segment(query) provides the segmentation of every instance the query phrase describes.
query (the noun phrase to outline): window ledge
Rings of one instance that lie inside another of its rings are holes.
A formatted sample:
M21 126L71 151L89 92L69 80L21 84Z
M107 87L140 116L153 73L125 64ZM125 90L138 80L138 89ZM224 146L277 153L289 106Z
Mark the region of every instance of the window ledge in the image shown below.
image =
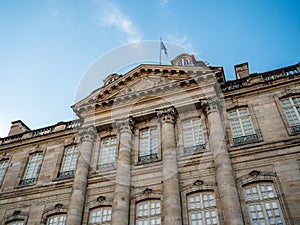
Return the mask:
M98 170L110 170L115 169L114 162L110 162L112 163L106 163L97 165L96 168Z
M257 133L249 135L237 137L232 139L232 147L243 146L241 145L246 145L259 142L262 141L262 140L258 134Z
M184 154L187 155L196 153L205 151L206 149L206 148L205 144L200 144L202 145L198 145L189 147L184 147Z
M32 186L36 184L36 179L34 178L29 179L21 180L19 184L18 184L16 188L19 188Z

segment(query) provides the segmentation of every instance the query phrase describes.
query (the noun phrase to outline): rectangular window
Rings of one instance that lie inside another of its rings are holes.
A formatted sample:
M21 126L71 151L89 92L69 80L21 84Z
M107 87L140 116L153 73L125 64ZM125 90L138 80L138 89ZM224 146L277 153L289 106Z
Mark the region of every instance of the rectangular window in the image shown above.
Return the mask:
M228 115L231 129L233 138L233 141L234 145L238 145L252 143L258 141L258 136L254 130L252 122L251 117L247 108L238 108L240 109L235 109L228 112Z
M247 186L244 190L245 195L246 199L246 204L247 204L252 224L281 225L285 224L282 215L277 195L273 186L271 183L262 183L260 184L254 184Z
M78 146L72 146L65 149L64 154L63 160L60 172L59 173L59 178L64 178L73 177L76 166L78 154Z
M35 153L37 154L30 155L28 162L23 178L23 180L21 180L20 185L25 185L33 183L36 179L40 168L43 156L42 153Z
M4 178L8 165L8 160L2 160L4 161L0 161L0 186Z
M117 147L117 140L116 136L111 137L105 138L101 140L100 151L99 166L98 164L97 169L101 169L109 167L113 167L115 162Z
M188 153L196 151L204 150L205 148L204 140L203 135L202 129L201 122L200 118L196 118L192 119L186 120L183 122L183 136L184 152Z
M292 133L300 133L300 96L296 96L287 98L281 100L281 103L290 126L292 131Z
M140 144L139 157L138 161L141 162L149 161L158 159L158 135L157 128L155 127L150 128L144 129L140 131Z

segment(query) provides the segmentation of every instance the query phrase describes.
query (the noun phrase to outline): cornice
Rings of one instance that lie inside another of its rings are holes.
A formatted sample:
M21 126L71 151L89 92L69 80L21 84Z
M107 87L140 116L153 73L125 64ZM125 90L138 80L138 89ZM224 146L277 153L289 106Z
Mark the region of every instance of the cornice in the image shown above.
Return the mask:
M141 68L139 73L136 72L130 76L125 77L120 78L111 84L86 98L85 101L78 102L78 103L72 106L75 113L81 117L83 112L91 111L113 105L113 104L123 102L127 100L131 100L145 96L153 94L157 95L157 93L164 92L168 90L173 90L189 86L196 84L203 83L206 79L206 82L211 83L210 79L215 82L215 74L211 71L204 72L196 69L187 71L170 69L170 70L165 69L161 70L149 68L150 69ZM157 77L163 78L164 77L170 79L169 82L163 82L153 87L142 90L132 92L128 92L124 91L125 86L130 83L125 80L129 80L132 84L133 80L132 77L138 77L140 78L148 76L152 76L153 74Z

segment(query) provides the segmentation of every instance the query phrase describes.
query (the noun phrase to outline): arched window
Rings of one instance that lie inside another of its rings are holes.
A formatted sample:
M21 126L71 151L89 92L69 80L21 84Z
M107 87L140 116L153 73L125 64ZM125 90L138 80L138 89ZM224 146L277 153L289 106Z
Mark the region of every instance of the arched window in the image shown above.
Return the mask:
M66 223L66 214L55 214L53 215L49 217L48 217L47 221L47 225L65 225Z
M219 224L218 221L217 211L216 208L215 197L213 192L198 192L188 196L188 206L189 224L192 225L196 225L200 224L207 225L215 225Z
M154 225L161 224L161 205L160 200L146 200L148 201L143 201L138 203L136 207L136 224L139 225Z
M269 182L265 183L254 183L250 185L245 186L244 189L246 204L248 208L249 216L252 224L275 225L281 225L285 224L282 214L281 209L276 192L272 183Z
M90 211L89 220L89 224L98 224L96 225L103 224L110 224L111 220L111 218L112 210L110 206L105 206L107 207L102 207L96 208Z
M281 103L287 119L292 131L292 133L299 133L300 131L300 96L292 96L294 97L290 97L282 99L281 98Z
M24 225L24 221L22 220L16 220L6 223L6 225Z

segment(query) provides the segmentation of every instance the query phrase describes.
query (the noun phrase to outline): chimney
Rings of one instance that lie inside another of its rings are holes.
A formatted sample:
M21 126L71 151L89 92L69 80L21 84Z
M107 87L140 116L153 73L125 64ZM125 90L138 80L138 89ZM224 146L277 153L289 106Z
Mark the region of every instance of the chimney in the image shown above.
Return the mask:
M12 126L11 124L10 132L9 130L8 136L17 135L15 134L20 134L26 131L30 131L30 127L29 129L21 120L19 120L11 122Z
M240 79L246 77L250 76L249 75L249 71L248 62L247 62L237 65L234 66L235 69L236 79Z

